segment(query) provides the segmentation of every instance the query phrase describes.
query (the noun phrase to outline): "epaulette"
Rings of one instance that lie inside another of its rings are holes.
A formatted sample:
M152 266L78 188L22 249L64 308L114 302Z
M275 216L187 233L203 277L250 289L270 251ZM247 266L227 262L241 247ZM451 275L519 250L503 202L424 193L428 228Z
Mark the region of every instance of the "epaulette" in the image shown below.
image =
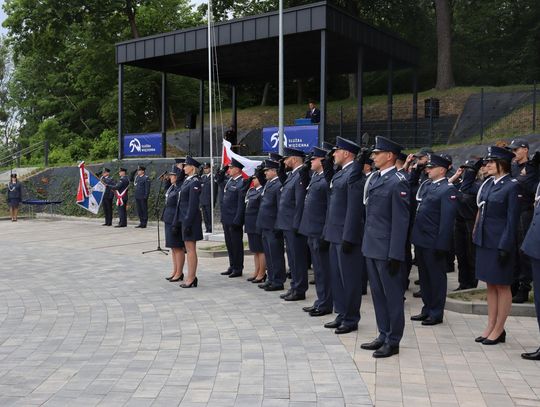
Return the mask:
M517 179L513 178L512 177L511 182L518 182Z
M398 171L395 174L398 178L400 181L406 181L406 177Z

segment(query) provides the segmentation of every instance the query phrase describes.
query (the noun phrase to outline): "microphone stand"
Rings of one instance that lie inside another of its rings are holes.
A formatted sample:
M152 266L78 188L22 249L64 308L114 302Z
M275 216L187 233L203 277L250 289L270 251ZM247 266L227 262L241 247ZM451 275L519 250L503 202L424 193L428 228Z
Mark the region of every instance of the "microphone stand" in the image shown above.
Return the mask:
M157 248L153 250L145 251L142 252L143 255L149 253L157 252L162 253L167 256L169 251L168 249L162 249L160 245L160 223L161 217L159 213L159 203L161 199L163 191L164 180L164 176L160 176L160 185L157 196L156 196L154 209L155 211L155 215L157 219Z

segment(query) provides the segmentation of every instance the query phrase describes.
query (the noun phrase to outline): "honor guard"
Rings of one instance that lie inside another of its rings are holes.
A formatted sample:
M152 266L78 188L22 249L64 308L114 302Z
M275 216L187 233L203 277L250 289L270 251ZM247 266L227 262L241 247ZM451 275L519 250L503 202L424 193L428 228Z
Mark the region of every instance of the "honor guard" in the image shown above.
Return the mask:
M284 247L283 232L275 228L282 183L278 176L279 163L271 160L264 160L264 174L266 181L261 194L261 199L259 212L257 218L256 227L261 231L264 251L267 264L267 281L258 286L266 291L279 291L283 290L286 277L284 254Z
M365 277L365 264L361 249L364 226L364 206L362 200L362 196L365 179L361 164L355 160L360 151L360 146L351 141L338 137L333 155L335 164L342 168L332 178L329 187L330 191L327 215L324 230L324 239L330 243L330 253L329 253L334 310L337 314L335 320L324 325L327 328L335 329L335 334L345 334L357 330L360 317L363 278Z
M119 219L119 223L115 227L127 227L127 207L128 199L129 179L127 175L127 169L122 167L118 169L120 178L119 182L115 184L110 186L110 187L114 192L116 199L116 204L118 212Z
M211 167L209 163L205 163L203 166L203 173L200 178L201 184L201 189L200 202L203 219L205 226L205 230L207 234L212 232L211 208L211 204L212 182L212 178L210 173Z
M317 298L312 306L304 307L303 310L307 312L312 316L320 316L332 313L333 305L329 256L329 243L323 239L323 231L327 209L329 189L328 182L325 177L322 161L326 158L327 151L317 147L314 147L311 152L311 169L313 173L307 188L304 204L304 208L299 229L299 233L307 237L309 250L310 250L314 273Z
M136 228L146 228L148 220L148 200L150 193L150 187L151 181L145 173L145 166L138 165L137 174L134 179L135 195L137 211L140 222Z
M101 226L112 226L113 210L113 206L114 192L111 188L115 183L110 174L110 169L104 168L102 173L101 180L105 186L105 190L102 201L102 206L104 211L105 223Z
M519 188L520 208L520 219L518 227L518 245L521 245L526 234L532 219L534 210L535 191L539 175L537 165L529 160L529 143L524 139L514 139L508 147L515 155L511 168L511 176L518 181ZM514 303L523 303L528 301L529 293L531 289L532 276L531 263L529 257L518 251L518 256L512 288Z
M304 152L290 148L284 148L284 163L289 173L282 186L281 191L275 228L282 231L284 236L287 252L287 258L292 277L290 290L281 297L287 301L296 301L305 299L305 293L308 289L307 238L298 232L302 216L307 184L307 169L303 168L303 160L305 156Z
M404 296L403 273L405 273L405 251L409 222L409 214L410 198L409 185L404 175L397 171L394 163L402 149L400 145L384 137L377 136L375 148L372 155L377 171L366 181L364 192L364 201L366 208L366 219L362 250L365 257L379 335L372 342L361 344L362 349L374 350L373 357L379 358L386 357L399 353L399 344L403 335L404 325Z
M540 330L540 183L536 190L534 208L535 206L533 217L528 231L523 242L521 249L531 260L532 272L534 284L534 300L538 325ZM537 350L532 352L522 353L521 357L528 360L533 360L540 361L540 346Z
M244 254L243 237L245 186L243 177L242 176L243 164L232 158L228 171L229 178L224 187L223 196L223 200L221 204L221 221L223 226L226 246L229 258L229 267L227 271L220 273L223 275L227 275L231 278L242 276L244 265Z
M457 209L458 190L453 185L448 183L446 176L452 162L441 156L432 154L427 165L427 173L430 181L423 183L417 193L417 211L412 232L411 240L414 245L418 263L421 292L424 305L420 314L410 317L414 321L422 321L422 325L434 325L442 323L447 290L446 265L449 251L451 250Z

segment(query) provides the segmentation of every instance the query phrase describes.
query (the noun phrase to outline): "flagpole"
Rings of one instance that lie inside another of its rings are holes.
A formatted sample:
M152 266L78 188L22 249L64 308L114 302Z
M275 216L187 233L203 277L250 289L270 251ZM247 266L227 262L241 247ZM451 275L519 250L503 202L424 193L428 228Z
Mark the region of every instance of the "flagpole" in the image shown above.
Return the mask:
M279 0L279 87L279 115L278 122L279 154L283 155L284 141L284 62L283 39L283 0Z
M211 23L212 21L211 0L208 0L208 8L207 12L208 32L207 44L208 52L208 76L209 118L209 133L210 155L210 180L211 188L210 186L211 194L211 215L212 233L215 233L214 216L215 218L214 207L214 175L213 152L213 122L212 89L212 46ZM202 137L200 142L203 142Z

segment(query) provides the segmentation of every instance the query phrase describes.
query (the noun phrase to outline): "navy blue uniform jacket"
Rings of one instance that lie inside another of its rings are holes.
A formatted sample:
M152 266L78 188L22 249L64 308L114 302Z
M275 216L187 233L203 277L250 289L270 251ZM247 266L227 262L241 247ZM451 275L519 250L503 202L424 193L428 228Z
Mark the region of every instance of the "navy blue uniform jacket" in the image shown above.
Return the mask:
M150 194L150 186L151 182L149 178L145 175L141 176L136 176L134 180L135 190L135 198L138 199L148 199L148 198Z
M263 230L263 229L270 230L274 230L276 221L282 185L278 176L272 180L267 181L262 193L261 194L261 200L259 212L256 225L258 229Z
M328 183L323 173L320 174L314 173L307 188L304 204L302 219L300 224L299 231L302 234L309 237L322 238L323 231L326 217L329 190Z
M244 202L245 194L243 187L244 181L240 174L237 179L230 178L225 184L223 195L223 199L221 203L221 222L226 225L243 225Z
M277 216L275 227L276 229L285 230L298 230L301 222L307 185L305 183L302 179L301 174L302 169L300 167L290 174L283 184L281 191L279 203L279 209Z
M166 199L165 202L165 206L162 217L162 221L167 224L173 224L173 222L177 222L176 216L179 198L179 194L181 187L180 185L171 185L167 191L165 195Z
M177 214L178 219L173 222L174 224L178 223L182 223L183 227L187 228L191 228L196 224L201 225L201 213L199 207L199 200L201 189L201 185L198 176L193 176L185 179L180 189L179 195L179 202Z
M245 227L245 233L261 233L260 229L257 228L257 219L260 207L261 202L263 187L259 187L258 189L254 188L250 188L247 192L245 198L245 211L244 215Z
M200 204L202 206L210 206L211 204L211 195L212 185L211 178L210 174L206 175L202 175L200 178L201 185Z

